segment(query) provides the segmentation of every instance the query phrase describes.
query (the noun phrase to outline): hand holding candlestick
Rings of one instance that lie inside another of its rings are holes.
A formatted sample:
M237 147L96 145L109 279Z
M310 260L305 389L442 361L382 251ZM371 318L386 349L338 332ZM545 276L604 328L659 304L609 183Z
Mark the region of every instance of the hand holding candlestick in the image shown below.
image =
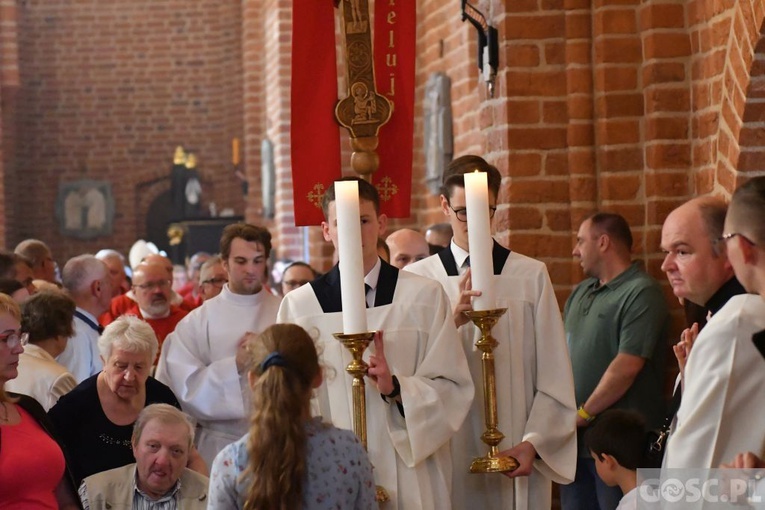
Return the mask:
M493 349L499 344L491 334L491 330L501 316L506 314L507 308L466 312L466 316L470 318L481 331L481 338L474 344L482 353L482 363L484 406L486 429L480 439L489 446L489 453L485 456L475 458L470 467L470 473L493 473L514 471L519 465L515 458L507 456L499 456L498 446L505 436L498 430L497 402L494 359Z
M480 439L490 447L489 453L484 457L475 458L470 467L471 473L507 472L517 469L519 463L511 457L500 457L498 446L505 436L498 430L497 403L494 358L493 352L498 343L491 334L492 329L502 315L506 314L507 308L496 309L495 305L492 256L493 240L491 236L487 173L477 171L464 174L470 259L471 285L474 290L481 291L481 295L473 297L473 310L462 312L480 329L481 337L475 345L482 353L482 366L484 406L486 429Z
M381 333L374 331L352 334L337 333L333 334L350 352L353 360L346 366L346 371L353 377L352 390L353 420L353 430L359 438L365 449L367 448L366 401L364 376L368 373L369 365L363 359L363 354L371 341L375 337L375 346L378 342L377 337L380 337L378 343L382 344ZM376 490L376 502L389 502L389 496L384 487L377 485ZM378 351L378 355L384 360L384 355ZM385 366L387 371L387 362Z

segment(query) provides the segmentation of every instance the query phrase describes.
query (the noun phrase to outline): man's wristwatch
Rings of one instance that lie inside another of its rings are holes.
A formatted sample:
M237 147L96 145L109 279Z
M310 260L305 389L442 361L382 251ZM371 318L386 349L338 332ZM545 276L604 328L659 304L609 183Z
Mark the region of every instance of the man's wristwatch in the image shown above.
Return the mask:
M401 387L398 378L394 375L393 377L392 375L393 388L392 392L383 396L387 399L394 399L400 395L401 391Z

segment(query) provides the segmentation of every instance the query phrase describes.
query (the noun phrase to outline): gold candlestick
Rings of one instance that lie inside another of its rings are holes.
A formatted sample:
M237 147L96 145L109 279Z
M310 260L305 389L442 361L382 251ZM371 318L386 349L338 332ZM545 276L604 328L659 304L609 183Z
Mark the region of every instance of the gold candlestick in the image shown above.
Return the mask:
M374 337L376 330L362 333L352 334L337 333L333 334L351 353L353 359L344 369L353 377L352 390L353 420L353 431L359 438L366 451L367 447L366 404L364 378L367 373L368 365L362 358L364 352ZM376 501L380 503L389 501L389 496L384 487L376 485Z
M506 312L507 308L489 310L469 311L462 312L481 330L481 338L474 344L482 353L482 365L484 404L484 410L486 429L480 439L489 446L489 452L486 456L475 458L470 467L470 473L493 473L514 471L519 465L516 459L509 457L499 457L498 444L505 438L498 428L497 403L494 358L493 351L498 344L497 340L491 335L491 331L498 320Z

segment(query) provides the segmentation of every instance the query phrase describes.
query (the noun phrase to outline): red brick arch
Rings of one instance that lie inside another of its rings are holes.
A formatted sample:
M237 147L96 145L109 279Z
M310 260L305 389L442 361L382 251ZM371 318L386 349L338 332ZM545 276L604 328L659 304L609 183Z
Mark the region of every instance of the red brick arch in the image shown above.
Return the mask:
M737 185L744 179L756 175L765 175L765 37L761 36L765 26L761 26L758 40L754 48L754 54L746 96L746 103L743 111L742 120L743 124L741 129L738 146L739 150L739 156L737 168ZM761 19L760 23L765 25L765 21Z
M761 58L756 58L756 53L762 49L761 32L765 11L764 2L751 0L712 2L697 0L688 5L689 30L694 48L692 62L692 94L693 160L697 193L713 193L728 196L742 176L759 171L765 166L765 153L759 149L763 139L757 132L757 123L762 118L765 81L765 67Z

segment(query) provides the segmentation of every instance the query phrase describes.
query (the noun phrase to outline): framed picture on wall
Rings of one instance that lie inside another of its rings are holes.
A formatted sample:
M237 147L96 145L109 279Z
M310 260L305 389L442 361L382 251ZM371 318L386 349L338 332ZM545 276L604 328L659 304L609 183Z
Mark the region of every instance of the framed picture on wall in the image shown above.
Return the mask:
M71 182L63 182L59 184L59 188L56 206L56 214L62 235L79 239L91 239L102 236L108 236L112 234L113 221L115 206L111 188L111 183L107 181L80 180Z

